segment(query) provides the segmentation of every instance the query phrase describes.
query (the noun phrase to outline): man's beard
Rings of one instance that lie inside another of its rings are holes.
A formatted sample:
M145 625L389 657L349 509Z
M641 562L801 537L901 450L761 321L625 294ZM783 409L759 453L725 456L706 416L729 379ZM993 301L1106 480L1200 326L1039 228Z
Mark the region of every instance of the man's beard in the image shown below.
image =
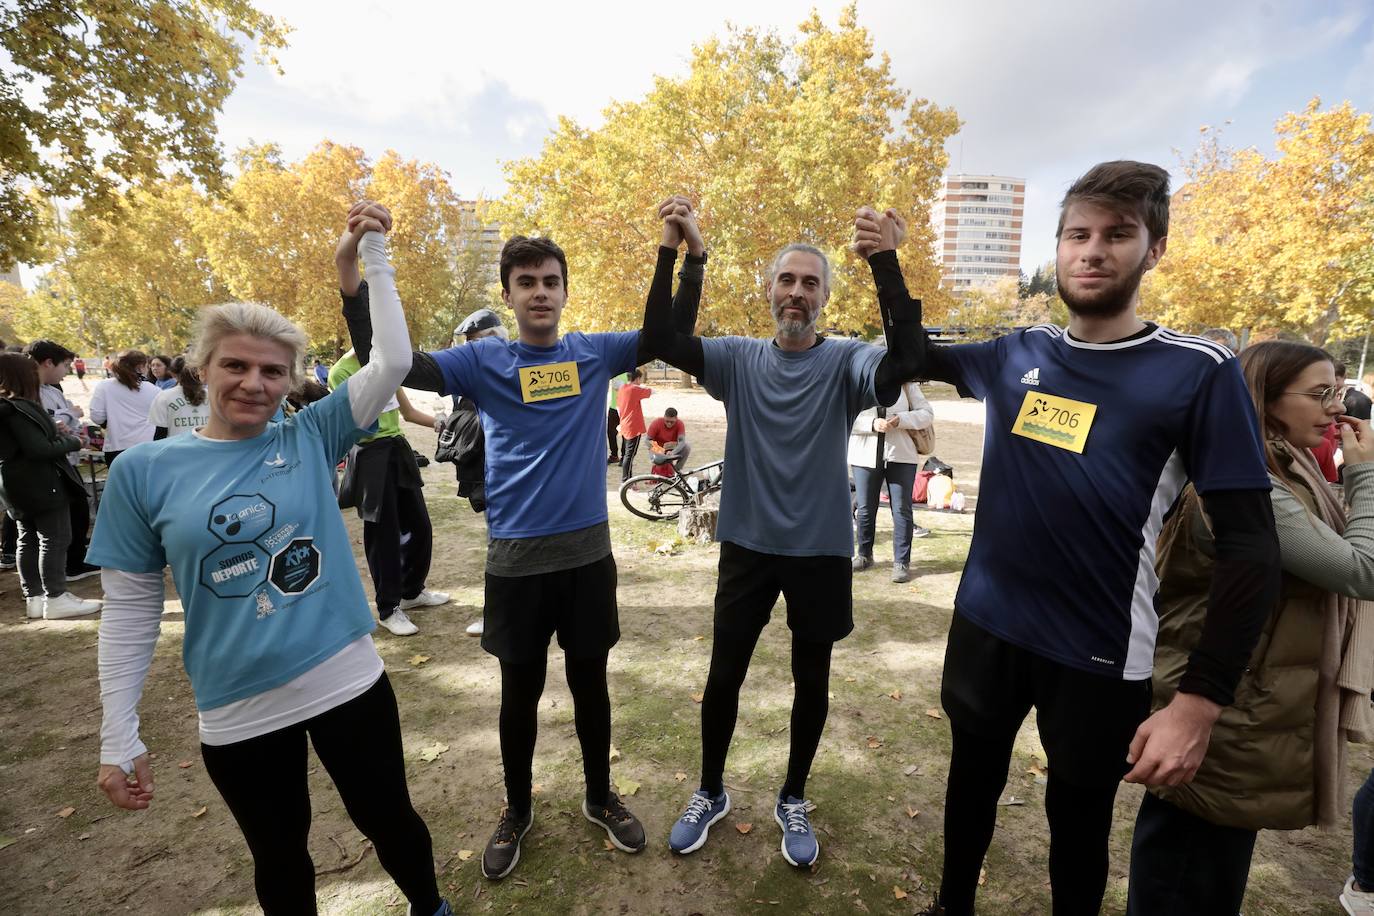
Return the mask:
M1145 265L1149 256L1148 251L1134 270L1123 276L1114 284L1078 297L1073 296L1066 288L1063 277L1057 277L1058 294L1074 317L1111 318L1122 314L1130 305L1135 296L1146 269Z
M799 341L805 339L814 332L818 316L818 312L813 316L805 303L800 308L810 316L807 320L784 317L783 307L788 304L784 302L774 307L774 316L778 336L786 339Z

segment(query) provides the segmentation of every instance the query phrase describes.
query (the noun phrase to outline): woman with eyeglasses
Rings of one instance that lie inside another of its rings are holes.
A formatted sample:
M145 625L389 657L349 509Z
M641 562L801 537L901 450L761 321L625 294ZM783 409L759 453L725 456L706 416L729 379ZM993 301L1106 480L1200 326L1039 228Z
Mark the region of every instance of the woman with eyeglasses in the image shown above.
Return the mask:
M1142 802L1133 838L1128 911L1133 916L1239 913L1258 830L1334 826L1340 817L1345 742L1366 739L1374 732L1369 695L1374 670L1374 556L1374 438L1369 421L1344 415L1331 355L1305 344L1271 341L1248 347L1240 356L1242 370L1262 422L1283 575L1281 599L1268 618L1231 704L1220 712L1200 767L1174 784L1152 789ZM1213 543L1210 523L1190 486L1161 533L1157 560L1159 624L1154 673L1154 707L1167 706L1207 624L1212 595L1227 584L1212 585ZM1333 420L1339 423L1346 464L1347 512L1320 472L1310 451ZM1362 871L1357 853L1356 880L1374 870ZM1347 913L1369 913L1346 902ZM1347 883L1346 895L1365 892Z

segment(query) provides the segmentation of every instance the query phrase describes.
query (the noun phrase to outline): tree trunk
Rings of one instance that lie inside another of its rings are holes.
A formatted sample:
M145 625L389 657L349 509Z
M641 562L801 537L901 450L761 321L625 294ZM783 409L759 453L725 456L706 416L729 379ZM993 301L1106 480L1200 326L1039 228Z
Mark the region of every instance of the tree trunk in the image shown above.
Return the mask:
M706 544L715 540L719 509L715 507L697 506L686 506L680 512L678 518L679 535L686 541L694 541L699 544Z

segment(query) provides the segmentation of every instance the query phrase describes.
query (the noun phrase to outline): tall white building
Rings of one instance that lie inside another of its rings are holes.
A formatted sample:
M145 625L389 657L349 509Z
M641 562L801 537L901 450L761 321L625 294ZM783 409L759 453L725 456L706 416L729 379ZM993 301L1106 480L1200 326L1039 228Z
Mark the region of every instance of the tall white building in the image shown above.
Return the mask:
M942 268L942 287L955 291L994 285L1005 277L1019 277L1025 182L1022 178L990 175L955 174L946 176L930 213L936 237L936 257Z

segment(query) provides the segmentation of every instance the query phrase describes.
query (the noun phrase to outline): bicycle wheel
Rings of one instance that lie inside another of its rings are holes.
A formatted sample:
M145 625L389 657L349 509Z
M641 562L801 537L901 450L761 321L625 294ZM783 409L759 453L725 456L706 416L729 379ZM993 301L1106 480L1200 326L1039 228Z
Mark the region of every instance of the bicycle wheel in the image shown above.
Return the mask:
M676 519L681 509L688 504L688 498L674 480L657 475L650 474L633 477L623 483L620 489L620 498L625 507L634 514L646 519L670 521Z

